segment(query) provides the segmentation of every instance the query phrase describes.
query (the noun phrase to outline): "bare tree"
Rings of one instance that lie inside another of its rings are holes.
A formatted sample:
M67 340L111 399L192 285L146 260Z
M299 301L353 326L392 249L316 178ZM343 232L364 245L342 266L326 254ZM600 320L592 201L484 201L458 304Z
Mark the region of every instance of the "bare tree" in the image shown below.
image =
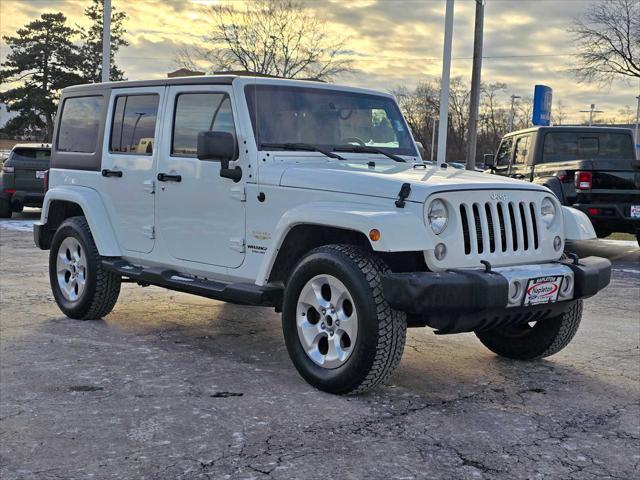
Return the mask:
M616 78L640 78L640 2L636 0L601 0L591 5L584 15L576 19L573 26L569 30L576 40L580 65L572 70L580 81L610 84Z
M254 0L241 7L235 2L228 0L223 3L207 7L205 11L210 22L211 32L206 38L203 47L188 47L178 52L175 59L178 66L194 69L205 68L211 71L241 70L255 73L290 78L305 78L327 79L351 69L351 63L345 56L346 38L335 38L325 30L323 21L306 9L296 0Z
M438 115L439 103L439 87L434 81L426 81L418 84L414 90L409 90L405 87L401 87L393 91L416 140L421 142L426 148L430 148L432 138L433 124Z
M506 131L508 122L506 110L499 103L499 95L505 93L507 88L506 83L497 82L489 84L482 84L481 89L481 103L480 124L486 128L486 134L490 136L496 143Z
M551 116L552 124L555 125L562 125L566 120L567 116L564 103L561 99L552 110Z

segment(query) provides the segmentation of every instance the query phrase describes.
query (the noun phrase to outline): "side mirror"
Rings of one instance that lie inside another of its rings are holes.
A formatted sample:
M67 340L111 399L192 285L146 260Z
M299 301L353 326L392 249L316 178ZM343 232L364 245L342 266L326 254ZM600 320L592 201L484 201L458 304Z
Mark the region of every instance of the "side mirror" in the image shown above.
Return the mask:
M228 132L212 131L203 131L198 133L197 142L197 156L199 160L206 161L221 161L220 177L231 178L234 182L238 182L242 176L242 172L241 167L229 168L229 162L233 160L237 157L237 144L234 136Z
M488 154L484 154L483 159L484 159L484 163L487 168L493 169L495 165L494 164L494 154L490 153Z

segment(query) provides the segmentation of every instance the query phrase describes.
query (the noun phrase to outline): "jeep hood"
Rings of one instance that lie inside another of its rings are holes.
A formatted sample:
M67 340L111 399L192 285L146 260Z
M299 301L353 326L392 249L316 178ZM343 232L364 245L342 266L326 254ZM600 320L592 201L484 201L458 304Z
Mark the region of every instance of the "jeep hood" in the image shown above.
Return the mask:
M408 201L423 202L430 194L440 191L474 189L502 189L545 190L544 187L518 180L477 172L451 168L443 168L436 166L418 167L411 163L392 163L375 158L375 167L369 167L366 161L319 161L315 158L296 162L271 163L261 166L259 181L263 184L267 183L281 186L311 190L320 190L396 199L403 183L411 183L412 189Z

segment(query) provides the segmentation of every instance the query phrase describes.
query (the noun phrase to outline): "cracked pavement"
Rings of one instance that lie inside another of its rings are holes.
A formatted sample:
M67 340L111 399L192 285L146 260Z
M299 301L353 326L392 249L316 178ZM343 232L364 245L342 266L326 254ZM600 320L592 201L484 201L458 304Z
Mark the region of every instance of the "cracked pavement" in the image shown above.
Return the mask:
M143 479L311 479L333 477L344 479L420 479L424 478L513 479L561 478L566 479L636 478L640 467L640 253L637 249L616 257L612 284L596 297L586 301L582 325L573 342L562 352L544 361L524 363L500 359L483 347L472 334L438 337L429 329L409 329L407 348L400 367L387 385L359 397L333 396L316 391L300 378L287 357L277 314L268 309L234 306L156 288L124 284L117 307L105 320L81 322L64 318L53 301L47 278L47 253L34 248L30 232L0 229L0 477L4 479L130 478Z

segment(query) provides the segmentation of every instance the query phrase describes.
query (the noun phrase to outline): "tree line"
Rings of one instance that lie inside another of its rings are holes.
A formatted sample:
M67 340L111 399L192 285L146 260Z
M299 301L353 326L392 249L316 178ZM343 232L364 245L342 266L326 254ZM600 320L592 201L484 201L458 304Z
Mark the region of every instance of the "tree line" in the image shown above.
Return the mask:
M61 89L71 85L100 82L102 71L102 50L103 0L94 0L84 11L84 15L91 21L89 28L70 25L64 13L44 13L37 19L17 30L15 35L2 37L10 50L0 69L0 84L11 86L0 93L0 101L6 103L11 111L16 111L18 115L10 119L2 130L2 134L10 137L31 136L48 142L52 138L54 118ZM128 45L124 38L126 14L113 9L111 24L111 63L110 80L124 80L124 72L115 64L114 57L120 47Z
M238 71L289 78L308 78L330 80L341 74L355 71L349 57L349 38L327 33L326 25L301 0L254 0L243 3L225 0L203 9L201 18L208 23L209 31L198 45L188 45L175 54L174 62L177 66L214 73ZM12 87L0 93L0 100L9 104L10 109L20 113L4 127L4 135L17 136L34 133L44 140L50 140L60 89L74 84L99 82L101 77L103 0L93 0L84 13L91 23L87 29L69 25L63 13L46 13L17 31L15 36L3 37L10 51L0 70L0 84L8 84ZM568 29L574 36L576 51L575 65L570 71L582 82L611 83L615 78L640 79L640 3L636 0L602 0L587 8ZM495 82L483 84L478 129L478 161L486 153L492 152L503 134L510 130L529 126L533 99L525 96L516 102L512 112L506 84ZM422 143L430 156L433 125L439 110L439 80L426 79L413 88L399 87L394 91L416 139ZM461 161L465 156L470 91L460 77L451 81L447 158ZM126 14L113 9L111 25L111 80L124 80L124 73L113 61L118 48L128 45L124 38ZM556 102L553 109L553 123L564 124L567 118L563 103ZM633 112L621 111L623 117L631 117Z

